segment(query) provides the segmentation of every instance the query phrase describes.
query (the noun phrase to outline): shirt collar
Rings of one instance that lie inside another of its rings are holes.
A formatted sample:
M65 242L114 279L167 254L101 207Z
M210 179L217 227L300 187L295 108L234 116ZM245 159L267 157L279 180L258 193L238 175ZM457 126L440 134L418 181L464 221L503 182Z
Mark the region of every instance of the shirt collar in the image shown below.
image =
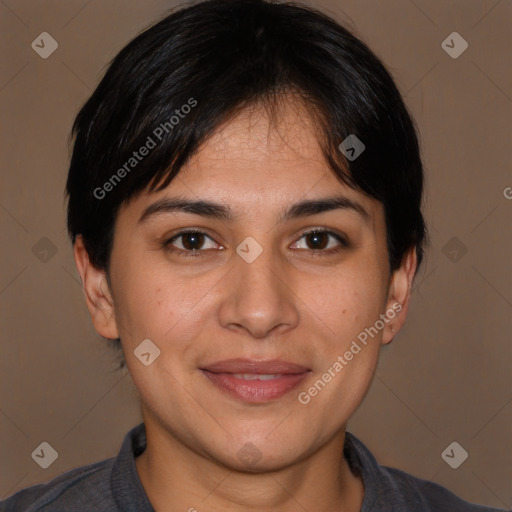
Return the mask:
M126 434L122 446L113 466L110 479L113 498L119 510L126 512L155 512L147 496L137 473L135 462L135 458L145 450L146 446L146 432L144 423L140 423Z

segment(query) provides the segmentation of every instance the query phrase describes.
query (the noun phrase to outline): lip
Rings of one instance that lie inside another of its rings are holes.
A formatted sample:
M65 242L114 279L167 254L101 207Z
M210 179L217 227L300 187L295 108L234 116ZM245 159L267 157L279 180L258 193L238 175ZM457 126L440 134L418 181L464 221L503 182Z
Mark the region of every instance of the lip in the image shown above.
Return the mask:
M230 396L252 403L261 403L280 398L298 386L312 370L301 365L278 359L268 360L254 360L237 358L214 362L200 369L213 385ZM277 374L280 375L270 380L245 380L233 374L245 374L262 375Z

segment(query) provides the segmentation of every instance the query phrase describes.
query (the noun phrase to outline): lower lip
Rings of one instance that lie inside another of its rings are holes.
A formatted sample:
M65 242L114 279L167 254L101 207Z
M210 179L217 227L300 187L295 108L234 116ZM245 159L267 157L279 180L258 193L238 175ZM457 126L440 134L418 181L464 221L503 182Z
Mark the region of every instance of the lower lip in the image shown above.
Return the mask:
M214 373L207 370L201 370L206 377L220 390L230 395L248 402L255 403L262 403L279 398L298 386L310 372L305 372L298 374L288 374L269 380L264 381L260 380L246 380L234 377L231 373Z

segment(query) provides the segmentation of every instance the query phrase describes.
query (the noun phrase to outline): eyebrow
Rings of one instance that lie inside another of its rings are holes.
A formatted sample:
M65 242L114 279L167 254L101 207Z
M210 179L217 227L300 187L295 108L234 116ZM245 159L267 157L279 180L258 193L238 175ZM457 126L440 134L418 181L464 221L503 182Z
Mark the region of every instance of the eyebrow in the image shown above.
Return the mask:
M230 207L217 203L206 200L193 200L177 197L175 198L163 198L153 203L146 208L139 219L138 224L142 223L153 217L177 212L181 212L199 215L204 217L217 219L228 222L232 222L238 219L238 215L234 215ZM371 221L371 217L367 210L359 203L344 196L333 196L335 197L320 198L309 200L304 200L292 205L278 218L278 223L282 223L293 219L300 218L339 209L352 211L358 214L367 222Z

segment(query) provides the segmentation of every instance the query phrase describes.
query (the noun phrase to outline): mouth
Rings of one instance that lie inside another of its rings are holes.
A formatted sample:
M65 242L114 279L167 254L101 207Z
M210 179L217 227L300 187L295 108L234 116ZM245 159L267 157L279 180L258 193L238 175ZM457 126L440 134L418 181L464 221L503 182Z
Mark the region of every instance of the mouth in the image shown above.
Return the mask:
M262 403L280 398L294 389L310 374L311 370L301 365L281 360L264 360L230 359L209 364L200 370L217 389L230 396L251 403Z

